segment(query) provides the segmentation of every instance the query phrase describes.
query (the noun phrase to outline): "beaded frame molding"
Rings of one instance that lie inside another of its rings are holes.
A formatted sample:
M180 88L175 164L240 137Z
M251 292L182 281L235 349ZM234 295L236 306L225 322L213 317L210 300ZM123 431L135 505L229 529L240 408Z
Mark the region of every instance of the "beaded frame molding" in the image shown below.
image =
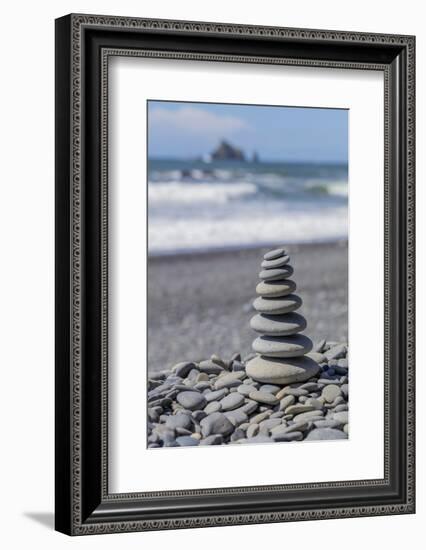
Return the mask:
M414 294L415 107L415 38L411 36L178 21L72 14L56 20L56 400L56 475L56 529L70 535L78 535L197 527L415 513ZM384 290L385 307L384 392L384 479L284 485L239 487L142 493L112 494L108 491L108 158L108 60L113 56L122 56L283 65L383 71L384 77L384 160L385 255Z

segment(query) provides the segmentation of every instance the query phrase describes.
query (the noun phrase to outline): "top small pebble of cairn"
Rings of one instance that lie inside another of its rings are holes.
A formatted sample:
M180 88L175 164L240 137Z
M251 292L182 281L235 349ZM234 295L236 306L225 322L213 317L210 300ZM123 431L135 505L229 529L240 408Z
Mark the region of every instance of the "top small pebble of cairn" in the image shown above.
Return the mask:
M304 354L311 352L312 344L311 339L299 333L306 329L306 321L303 316L295 312L302 304L301 298L293 293L296 288L296 284L288 278L293 274L293 269L289 264L289 256L284 249L280 248L269 252L264 255L264 260L261 265L263 269L259 275L261 282L257 285L256 290L259 297L255 299L253 305L258 313L250 320L250 327L260 334L254 341L252 346L257 355L247 363L246 370L247 374L255 380L264 383L280 384L285 385L305 381L316 375L319 370L319 365L312 359Z

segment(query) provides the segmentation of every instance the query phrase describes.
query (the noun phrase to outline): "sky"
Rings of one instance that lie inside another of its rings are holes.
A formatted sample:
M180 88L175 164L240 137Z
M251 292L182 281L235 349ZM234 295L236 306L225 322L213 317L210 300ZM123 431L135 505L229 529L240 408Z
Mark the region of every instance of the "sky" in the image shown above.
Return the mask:
M202 156L211 152L222 139L241 149L250 157L256 150L261 160L296 162L322 162L347 163L348 155L348 111L340 109L321 109L317 108L243 105L156 101L149 100L148 105L148 153L150 158L170 158L189 159Z

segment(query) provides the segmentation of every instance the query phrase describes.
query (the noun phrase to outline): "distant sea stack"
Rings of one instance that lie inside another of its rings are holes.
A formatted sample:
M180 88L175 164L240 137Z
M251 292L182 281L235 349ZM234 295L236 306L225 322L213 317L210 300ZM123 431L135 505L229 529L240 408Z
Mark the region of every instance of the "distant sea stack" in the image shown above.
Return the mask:
M238 148L223 140L218 146L211 154L211 159L217 161L241 161L245 162L246 160L244 153Z
M250 327L260 334L254 341L252 346L257 355L247 363L246 370L247 374L255 380L264 383L280 384L284 385L305 381L317 374L320 366L312 359L305 355L312 350L312 343L310 339L300 333L306 328L306 319L295 311L303 304L301 298L294 294L297 285L290 278L293 273L293 268L289 265L290 257L283 248L267 252L261 265L262 269L259 275L261 282L257 285L256 290L259 296L253 303L254 307L258 313L250 321Z

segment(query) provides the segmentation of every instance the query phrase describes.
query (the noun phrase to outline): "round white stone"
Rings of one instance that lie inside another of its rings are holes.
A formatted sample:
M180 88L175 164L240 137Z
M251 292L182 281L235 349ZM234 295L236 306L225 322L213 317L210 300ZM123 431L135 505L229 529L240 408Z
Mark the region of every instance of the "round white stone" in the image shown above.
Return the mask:
M262 355L270 357L280 357L284 358L301 356L309 352L312 348L312 342L307 336L297 334L292 336L282 337L261 336L255 339L252 345L254 351Z
M250 325L253 330L267 336L285 336L295 334L303 331L306 327L306 319L301 315L295 312L282 315L276 315L256 314L250 321Z
M261 264L261 267L265 269L271 269L281 267L287 264L288 264L289 260L290 260L290 256L286 255L284 256L270 260L263 260Z
M270 298L275 297L281 297L290 294L296 290L296 283L288 278L283 280L271 281L263 281L258 284L256 288L256 292L261 296Z
M257 356L249 361L246 366L246 371L248 375L255 380L263 383L280 384L286 385L307 380L317 374L319 370L320 366L311 359L306 357L302 357L291 359L286 359L272 358L261 356Z
M276 298L269 298L259 297L254 300L253 305L256 310L260 313L264 313L272 315L278 315L292 312L299 308L302 304L301 298L296 295L290 294L284 297Z
M259 274L259 279L266 281L286 279L292 275L294 270L290 265L286 265L279 268L262 270Z

